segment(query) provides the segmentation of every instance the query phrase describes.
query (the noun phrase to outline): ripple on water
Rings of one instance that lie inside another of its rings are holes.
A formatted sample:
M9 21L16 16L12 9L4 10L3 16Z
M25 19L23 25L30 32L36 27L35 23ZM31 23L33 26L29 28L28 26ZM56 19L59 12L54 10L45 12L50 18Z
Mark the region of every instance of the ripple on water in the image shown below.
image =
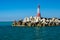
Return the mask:
M0 40L60 40L60 27L59 26L57 27L18 27L6 26L2 26L4 27L0 27Z

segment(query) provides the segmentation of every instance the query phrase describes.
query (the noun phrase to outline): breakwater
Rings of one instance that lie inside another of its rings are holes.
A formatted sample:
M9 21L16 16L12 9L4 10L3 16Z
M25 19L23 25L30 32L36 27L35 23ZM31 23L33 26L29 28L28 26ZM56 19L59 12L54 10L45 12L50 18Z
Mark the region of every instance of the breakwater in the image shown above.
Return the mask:
M35 26L39 27L44 26L60 26L60 19L54 18L47 18L49 19L45 18L41 18L40 20L38 19L37 23L34 18L30 18L32 19L30 21L26 21L28 20L26 19L25 23L24 20L14 21L12 25L13 26L30 26L28 27L32 26L36 27Z

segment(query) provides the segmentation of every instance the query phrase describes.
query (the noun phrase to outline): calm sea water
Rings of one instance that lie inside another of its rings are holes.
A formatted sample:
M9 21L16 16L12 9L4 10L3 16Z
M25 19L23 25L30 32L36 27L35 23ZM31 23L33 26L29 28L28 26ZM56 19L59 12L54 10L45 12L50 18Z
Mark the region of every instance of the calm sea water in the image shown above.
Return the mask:
M41 28L35 27L13 27L11 26L12 22L0 22L0 40L60 40L60 26L48 27L39 27Z

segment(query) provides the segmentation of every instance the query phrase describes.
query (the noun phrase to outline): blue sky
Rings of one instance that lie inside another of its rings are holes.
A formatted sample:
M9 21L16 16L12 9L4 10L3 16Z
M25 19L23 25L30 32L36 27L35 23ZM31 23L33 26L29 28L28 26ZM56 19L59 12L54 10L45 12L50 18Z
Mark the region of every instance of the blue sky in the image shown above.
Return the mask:
M40 5L40 12L42 17L44 17L48 18L46 17L50 18L55 17L60 18L60 0L0 0L0 21L9 21L23 19L25 17L36 16L37 12L37 7L39 3Z

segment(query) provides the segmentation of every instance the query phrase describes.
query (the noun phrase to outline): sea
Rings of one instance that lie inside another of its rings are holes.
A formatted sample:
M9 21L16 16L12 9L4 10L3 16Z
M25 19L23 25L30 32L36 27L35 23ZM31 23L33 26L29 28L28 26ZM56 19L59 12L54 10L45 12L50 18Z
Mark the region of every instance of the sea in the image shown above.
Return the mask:
M27 27L29 26L21 27L17 27L19 26L14 27L12 26L12 22L0 22L0 40L60 40L60 26L56 26L46 27Z

